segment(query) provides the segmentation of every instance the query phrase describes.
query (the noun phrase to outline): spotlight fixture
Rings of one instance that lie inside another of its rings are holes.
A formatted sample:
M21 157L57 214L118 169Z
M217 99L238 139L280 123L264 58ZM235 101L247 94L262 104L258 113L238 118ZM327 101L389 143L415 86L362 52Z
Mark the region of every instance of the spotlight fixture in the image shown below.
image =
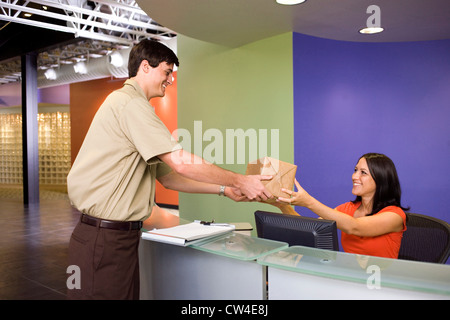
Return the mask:
M85 63L83 62L79 62L77 63L73 66L74 68L75 73L84 74L88 73L87 72L87 68Z
M123 66L124 61L122 56L119 52L115 51L109 55L109 61L113 66L118 67L118 68Z
M56 80L57 76L55 70L52 68L48 69L47 69L44 74L46 78L46 79L51 80Z
M381 27L367 27L362 29L361 29L358 31L362 34L374 34L379 33L385 30Z
M277 3L283 5L295 5L300 4L306 1L307 0L276 0Z

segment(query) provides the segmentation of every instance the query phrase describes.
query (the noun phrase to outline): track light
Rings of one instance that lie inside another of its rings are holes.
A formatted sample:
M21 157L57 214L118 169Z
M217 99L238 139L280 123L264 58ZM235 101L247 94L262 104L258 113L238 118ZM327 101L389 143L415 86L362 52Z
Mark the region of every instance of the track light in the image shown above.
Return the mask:
M108 56L109 61L113 66L118 67L122 67L124 62L124 60L122 56L119 52L115 51Z
M77 63L73 66L74 68L75 73L84 74L88 73L87 72L87 68L85 63L83 62L79 62Z
M44 74L46 78L46 79L51 80L56 80L57 76L55 70L52 68L48 69L47 69Z

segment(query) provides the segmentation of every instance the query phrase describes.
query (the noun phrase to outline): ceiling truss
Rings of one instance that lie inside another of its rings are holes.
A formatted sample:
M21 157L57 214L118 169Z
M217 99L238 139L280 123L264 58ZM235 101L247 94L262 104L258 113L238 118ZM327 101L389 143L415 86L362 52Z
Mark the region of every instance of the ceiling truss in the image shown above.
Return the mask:
M78 43L67 45L40 53L38 57L38 68L44 69L70 63L83 61L109 54L114 50L119 50L130 46L145 38L149 39L168 40L176 36L175 32L160 25L149 17L137 4L135 0L99 0L95 1L79 0L0 0L0 19L9 23L15 23L65 32L74 34L76 38L81 38ZM13 60L0 64L0 83L6 83L20 81L20 61Z

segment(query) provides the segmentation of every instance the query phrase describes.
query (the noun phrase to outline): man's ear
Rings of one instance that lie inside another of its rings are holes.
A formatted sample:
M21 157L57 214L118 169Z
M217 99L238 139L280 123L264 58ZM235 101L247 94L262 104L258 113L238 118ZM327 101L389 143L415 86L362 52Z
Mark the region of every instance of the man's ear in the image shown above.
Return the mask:
M142 60L141 65L140 63L139 70L140 68L143 72L148 73L151 67L149 64L147 60Z

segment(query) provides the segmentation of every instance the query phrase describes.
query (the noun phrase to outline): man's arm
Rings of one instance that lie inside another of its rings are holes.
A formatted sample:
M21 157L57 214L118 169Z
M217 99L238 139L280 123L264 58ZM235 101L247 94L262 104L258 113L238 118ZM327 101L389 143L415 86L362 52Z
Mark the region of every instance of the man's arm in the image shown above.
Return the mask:
M261 180L270 180L272 176L248 175L243 175L230 171L224 169L214 165L195 155L181 149L171 152L159 155L160 159L172 168L175 172L184 177L193 180L218 185L223 185L237 189L250 200L263 201L272 198L272 194L267 190L261 182Z
M221 186L213 184L201 182L186 178L173 171L165 175L158 178L158 180L165 188L177 191L189 193L216 194L219 195ZM246 201L248 197L241 195L239 191L235 189L230 187L226 187L224 191L224 195L233 200L238 202L241 201Z

